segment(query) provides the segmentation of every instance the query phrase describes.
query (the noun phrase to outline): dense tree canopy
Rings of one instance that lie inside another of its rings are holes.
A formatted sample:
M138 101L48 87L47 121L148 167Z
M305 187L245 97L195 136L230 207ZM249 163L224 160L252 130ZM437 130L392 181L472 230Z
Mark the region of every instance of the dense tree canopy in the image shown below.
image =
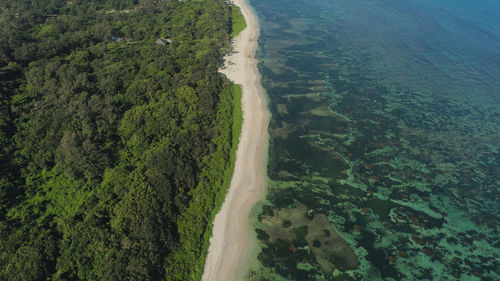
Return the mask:
M201 275L213 218L222 201L229 182L241 121L239 102L240 89L218 73L223 54L228 51L234 11L222 0L181 1L127 0L0 0L0 160L0 280L197 280Z

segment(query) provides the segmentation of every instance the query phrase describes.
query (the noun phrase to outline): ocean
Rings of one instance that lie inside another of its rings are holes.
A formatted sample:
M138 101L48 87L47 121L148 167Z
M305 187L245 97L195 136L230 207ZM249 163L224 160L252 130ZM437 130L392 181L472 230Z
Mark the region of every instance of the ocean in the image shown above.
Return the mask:
M500 0L447 0L250 0L262 25L258 54L259 68L271 111L267 196L255 212L254 227L259 242L255 261L246 274L246 280L500 280Z

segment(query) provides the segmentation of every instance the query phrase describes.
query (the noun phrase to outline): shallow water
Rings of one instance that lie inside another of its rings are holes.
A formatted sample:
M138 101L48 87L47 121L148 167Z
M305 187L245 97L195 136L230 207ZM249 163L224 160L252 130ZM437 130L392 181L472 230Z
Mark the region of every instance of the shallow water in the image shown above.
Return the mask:
M260 19L262 31L259 43L260 70L273 115L270 126L271 140L268 169L270 180L267 197L255 221L260 244L258 262L246 275L251 280L500 280L500 212L500 16L500 1L355 0L251 0ZM358 262L351 259L353 252Z

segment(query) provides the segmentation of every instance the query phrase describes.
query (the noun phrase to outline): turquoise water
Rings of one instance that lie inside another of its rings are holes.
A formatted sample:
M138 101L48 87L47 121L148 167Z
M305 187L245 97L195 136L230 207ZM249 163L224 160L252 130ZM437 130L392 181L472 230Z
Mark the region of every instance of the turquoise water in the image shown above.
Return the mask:
M252 266L247 275L248 280L500 280L500 1L352 0L251 0L260 19L262 31L259 43L260 70L273 115L270 126L271 139L268 170L270 180L266 199L255 221L260 247L257 265Z

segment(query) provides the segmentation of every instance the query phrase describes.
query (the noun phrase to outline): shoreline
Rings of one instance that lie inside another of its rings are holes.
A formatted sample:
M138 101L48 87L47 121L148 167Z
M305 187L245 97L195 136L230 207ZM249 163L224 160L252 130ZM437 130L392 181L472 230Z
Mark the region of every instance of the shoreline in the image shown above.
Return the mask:
M246 0L234 0L233 4L239 7L245 19L247 27L234 39L233 47L235 51L226 57L226 68L219 71L234 83L242 86L242 99L243 121L231 183L223 204L213 223L213 229L202 279L205 281L234 280L243 264L251 249L252 238L249 220L250 211L259 200L265 195L267 156L269 142L268 127L270 115L264 90L260 82L260 77L255 56L258 45L257 40L259 36L260 29L257 17Z

